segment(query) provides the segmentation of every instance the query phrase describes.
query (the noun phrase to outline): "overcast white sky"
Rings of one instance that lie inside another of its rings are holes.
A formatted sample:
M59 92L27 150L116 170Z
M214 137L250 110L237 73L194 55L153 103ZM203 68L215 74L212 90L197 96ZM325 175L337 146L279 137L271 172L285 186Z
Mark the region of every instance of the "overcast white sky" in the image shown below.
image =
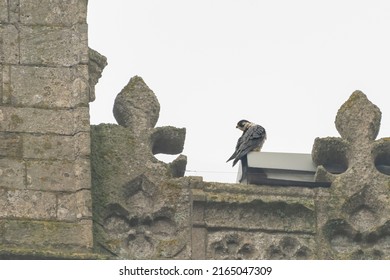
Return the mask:
M132 76L140 75L155 93L161 105L160 117L157 126L171 125L188 129L183 154L188 156L187 169L193 171L186 174L201 176L207 181L235 182L237 168L224 161L233 153L236 142L241 132L234 127L240 119L247 119L265 126L268 136L262 151L277 152L310 153L315 137L339 136L333 123L338 109L356 88L361 90L382 110L382 125L378 138L390 136L390 0L330 0L324 1L302 0L163 0L112 0L108 1L90 0L88 9L89 45L108 58L108 64L96 88L96 99L91 105L91 124L116 123L112 113L114 99ZM158 157L168 163L175 157Z

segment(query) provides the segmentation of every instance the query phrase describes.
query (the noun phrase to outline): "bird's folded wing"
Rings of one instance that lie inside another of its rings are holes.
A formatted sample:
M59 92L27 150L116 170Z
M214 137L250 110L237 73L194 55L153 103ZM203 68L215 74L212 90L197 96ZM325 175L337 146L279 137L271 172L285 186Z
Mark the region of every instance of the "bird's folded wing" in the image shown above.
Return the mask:
M255 126L250 127L241 138L242 138L240 146L237 150L237 153L236 158L240 158L259 146L265 139L266 133L264 128L259 125L255 125Z
M239 151L239 149L242 143L243 135L238 139L236 146L235 151L232 155L227 161L227 162L235 158L236 156Z

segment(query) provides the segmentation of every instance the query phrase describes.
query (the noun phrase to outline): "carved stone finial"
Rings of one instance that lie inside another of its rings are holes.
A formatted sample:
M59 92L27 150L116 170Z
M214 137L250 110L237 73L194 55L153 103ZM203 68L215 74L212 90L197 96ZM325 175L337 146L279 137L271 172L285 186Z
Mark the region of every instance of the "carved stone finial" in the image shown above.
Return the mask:
M164 258L179 258L181 254L188 254L188 228L189 212L187 211L188 191L185 187L188 183L186 179L181 180L175 179L184 176L187 160L186 156L180 154L172 163L168 164L158 160L153 156L158 153L171 154L178 154L183 151L186 129L169 126L155 128L159 115L160 105L154 93L146 84L141 77L135 76L115 98L114 115L119 125L100 125L91 127L92 143L92 169L95 189L94 196L96 203L96 216L99 221L97 228L103 233L95 237L104 248L121 258L137 259Z
M390 178L390 141L386 138L375 141L380 127L381 113L378 107L370 102L362 92L356 90L339 110L335 120L336 127L342 138L335 137L319 138L315 139L312 152L313 161L318 165L316 180L326 180L332 182L329 192L319 201L318 210L325 214L318 219L318 224L324 239L328 242L330 248L324 248L324 257L329 258L345 258L350 259L359 258L368 259L388 257L390 251L383 249L380 241L388 237L388 226L390 222L390 198L389 194Z
M137 76L131 78L129 82L116 97L113 110L114 116L119 125L129 128L138 135L139 134L147 129L154 128L157 122L159 117L160 105L154 93L146 84L141 77Z
M129 129L137 136L136 141L140 141L139 149L147 148L150 150L143 153L160 154L178 154L183 151L186 132L185 128L178 128L170 126L160 127L154 128L159 118L160 105L157 98L154 93L147 85L141 77L135 75L117 96L115 100L113 112L118 124ZM186 161L183 165L183 158L180 159L181 164L177 165L174 174L183 174L184 176ZM177 167L183 169L178 171Z
M378 107L369 101L364 93L360 91L355 91L345 103L340 108L337 114L335 122L337 130L343 138L349 141L360 141L363 139L374 140L378 134L380 126L381 113Z
M335 137L317 138L313 146L312 155L313 160L318 166L322 166L330 172L326 177L332 180L336 178L330 174L341 174L353 168L353 170L373 170L375 165L372 159L372 146L380 128L381 112L379 108L368 100L365 94L360 91L355 91L346 102L342 105L338 111L335 122L336 127L342 138Z

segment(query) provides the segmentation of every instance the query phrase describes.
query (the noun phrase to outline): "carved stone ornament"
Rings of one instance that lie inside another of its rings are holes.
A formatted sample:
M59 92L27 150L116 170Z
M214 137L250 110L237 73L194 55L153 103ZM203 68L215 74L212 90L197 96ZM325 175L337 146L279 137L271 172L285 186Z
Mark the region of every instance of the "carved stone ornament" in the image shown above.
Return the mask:
M329 246L329 251L325 253L324 257L334 258L363 259L390 258L390 245L386 241L390 240L389 226L390 222L390 175L389 171L390 163L390 138L375 140L380 128L381 113L378 107L370 102L362 92L356 90L338 111L335 123L341 138L331 137L315 139L312 154L314 162L318 165L317 180L329 180L332 184L327 195L323 192L324 196L320 201L320 211L324 213L319 221L322 231L322 236Z
M168 126L155 128L159 115L160 106L154 93L145 83L142 78L137 76L132 78L116 98L113 111L119 125L109 124L98 125L91 128L92 142L92 169L94 190L93 194L95 207L94 212L96 233L95 238L102 251L109 252L114 258L127 259L151 259L188 257L188 248L189 194L186 179L180 180L175 179L184 175L187 160L185 155L179 155L176 160L169 164L157 160L154 155L158 153L177 154L183 151L185 135L185 129Z

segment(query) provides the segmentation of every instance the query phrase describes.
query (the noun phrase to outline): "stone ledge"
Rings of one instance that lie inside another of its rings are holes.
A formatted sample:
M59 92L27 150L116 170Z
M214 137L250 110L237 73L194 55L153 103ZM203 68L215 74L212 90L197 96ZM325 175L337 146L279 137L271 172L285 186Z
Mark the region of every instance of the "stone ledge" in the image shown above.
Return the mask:
M319 189L313 188L305 188L293 186L278 186L256 185L234 184L223 183L209 182L203 182L200 184L196 184L192 189L202 190L207 197L207 201L222 201L224 196L231 197L236 197L238 202L247 202L251 200L251 198L261 196L268 196L283 197L283 199L293 198L295 197L300 199L313 198L317 196L319 192L325 192ZM197 193L199 196L200 194L198 191Z

